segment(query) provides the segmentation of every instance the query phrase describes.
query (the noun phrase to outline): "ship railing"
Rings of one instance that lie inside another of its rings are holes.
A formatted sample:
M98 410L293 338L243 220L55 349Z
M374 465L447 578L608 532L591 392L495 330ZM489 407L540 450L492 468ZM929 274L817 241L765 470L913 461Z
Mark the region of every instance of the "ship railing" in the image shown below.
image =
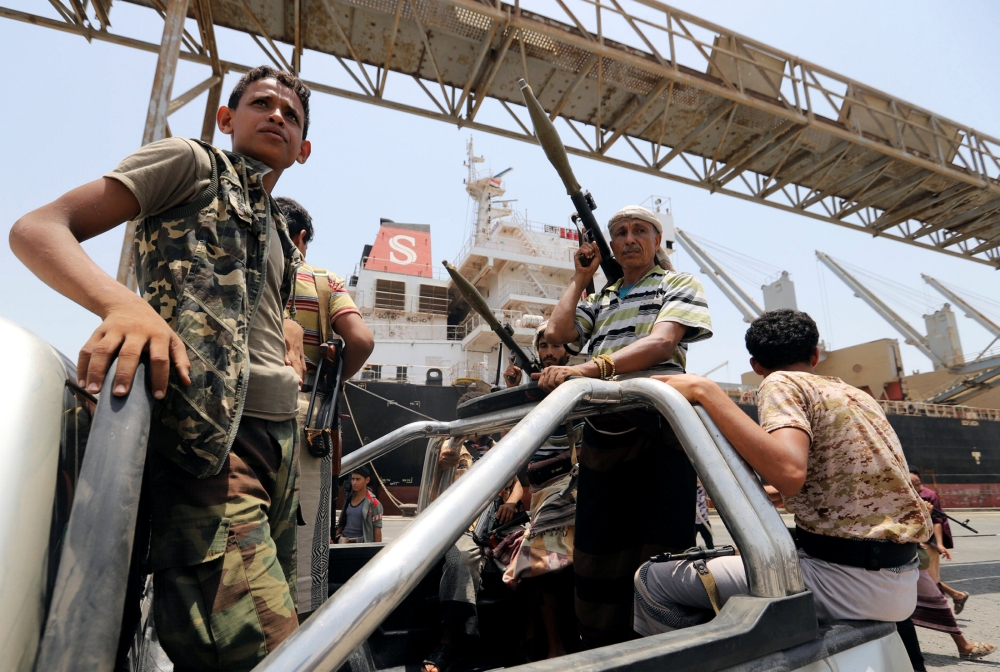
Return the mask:
M502 323L510 323L513 327L518 328L520 324L524 324L524 318L526 314L522 311L502 309L494 309L492 314ZM478 313L472 312L459 326L460 330L464 330L465 336L486 323Z
M465 260L472 252L474 248L482 248L544 259L548 259L559 262L573 263L573 254L577 247L577 243L562 245L557 245L529 242L523 239L498 233L494 234L477 242L474 236L469 238L456 256L456 266L461 267Z
M466 328L461 325L431 324L424 322L410 322L403 319L391 322L369 322L366 317L366 323L376 339L415 340L436 340L461 341L467 334Z
M496 446L474 464L462 478L449 484L447 473L438 478L440 494L432 503L425 492L421 493L423 508L410 526L363 567L297 630L256 668L257 672L284 670L317 672L338 670L416 586L550 434L570 418L638 407L653 408L668 421L740 550L748 580L749 596L733 596L711 623L648 638L638 647L628 642L559 659L560 669L609 666L622 656L647 667L700 646L719 646L719 639L749 636L763 626L785 628L781 637L770 632L763 640L774 651L815 639L816 625L812 595L804 590L793 541L759 481L705 413L689 404L675 389L648 378L618 382L570 379L540 402L451 422L417 422L403 427L344 457L343 470L350 470L417 437L430 437L421 488L430 488L440 448L448 438L513 427Z
M887 415L900 415L921 416L979 421L993 421L1000 422L1000 409L992 409L955 405L934 404L910 401L877 400ZM720 387L737 403L757 405L757 388L753 387L720 383Z
M484 381L491 381L495 380L496 372L496 362L471 362L466 360L458 362L448 369L450 380L454 381L462 379L478 379Z
M379 291L366 294L364 290L358 290L355 294L354 301L355 305L365 317L375 316L382 319L397 319L415 321L447 316L450 302L448 298L436 296L416 296L403 293L392 293Z
M505 298L511 295L519 295L544 299L554 300L558 300L566 289L566 285L559 285L517 280L507 280L499 286L498 292L501 304L505 303Z
M880 400L879 402L886 414L891 414L961 419L961 420L990 421L1000 422L1000 409L992 409L955 405L932 404L920 402L898 401L892 401Z
M451 278L443 267L438 267L433 261L430 270L416 277L427 279L444 280L448 280ZM356 263L353 268L352 277L357 279L360 275L360 271L365 270L363 263ZM387 272L376 269L372 269L376 272Z

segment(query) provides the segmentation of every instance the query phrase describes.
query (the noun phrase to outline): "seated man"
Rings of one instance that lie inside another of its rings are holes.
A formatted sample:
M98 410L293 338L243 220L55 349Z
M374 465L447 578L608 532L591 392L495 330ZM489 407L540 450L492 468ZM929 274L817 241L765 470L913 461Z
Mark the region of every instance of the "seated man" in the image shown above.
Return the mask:
M473 539L474 522L470 527L445 554L439 590L442 635L439 643L421 664L423 672L445 672L459 656L469 651L479 634L477 598L482 582L482 573L486 559L480 547ZM437 485L432 485L432 492L437 492L440 487L440 476L446 469L454 469L456 480L465 474L477 459L494 445L493 439L486 434L472 437L459 436L448 440L441 448L435 480ZM504 501L495 514L499 524L512 520L522 496L522 488L515 478L499 495ZM469 391L458 400L458 405L485 394L484 392Z
M576 450L583 436L584 420L578 420L572 423L568 422L553 433L531 457L523 480L529 484L531 493L530 519L519 547L502 578L508 585L515 586L524 578L537 578L536 588L540 599L539 607L547 641L547 657L552 658L565 654L558 618L557 595L558 582L555 575L573 564L573 542L575 534L576 494L576 472L571 469L576 463ZM544 340L548 322L543 322L537 329L533 344L535 353L544 368L567 365L573 353L571 346L553 345ZM521 384L522 370L511 364L503 375L509 388Z
M799 562L805 586L814 593L817 617L821 623L842 619L898 621L908 618L915 608L918 573L917 543L928 539L932 522L911 483L902 449L879 404L869 395L834 378L813 373L819 358L817 325L806 313L785 309L763 313L748 329L745 339L754 372L765 377L758 393L759 427L712 381L688 374L657 378L677 389L691 402L701 404L740 454L773 488L772 499L795 515ZM692 562L645 563L635 576L635 630L648 635L702 623L712 618L712 601ZM740 557L725 557L707 561L719 591L713 597L718 609L732 596L749 592Z

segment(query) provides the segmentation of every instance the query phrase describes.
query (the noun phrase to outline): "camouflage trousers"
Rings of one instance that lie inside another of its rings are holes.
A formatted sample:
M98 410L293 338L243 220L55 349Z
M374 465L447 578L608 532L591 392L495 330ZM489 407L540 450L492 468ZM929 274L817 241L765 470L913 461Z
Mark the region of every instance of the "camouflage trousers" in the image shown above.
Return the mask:
M154 617L159 640L178 671L249 671L298 627L295 607L297 479L296 446L298 433L295 419L279 422L244 417L230 452L219 474L200 480L153 452L150 485L153 514L150 557L154 580Z

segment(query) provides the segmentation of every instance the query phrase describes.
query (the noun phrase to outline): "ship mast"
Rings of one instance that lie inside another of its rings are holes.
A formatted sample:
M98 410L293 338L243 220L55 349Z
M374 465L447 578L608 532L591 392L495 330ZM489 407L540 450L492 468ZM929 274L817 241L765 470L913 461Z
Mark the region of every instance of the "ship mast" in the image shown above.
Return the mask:
M473 233L474 241L478 244L484 241L489 235L492 221L511 215L513 211L508 207L507 202L492 200L505 194L505 190L502 185L500 177L514 169L508 168L492 176L488 170L481 174L476 169L476 164L484 163L486 159L475 155L472 136L467 143L467 160L464 165L468 167L468 176L465 181L466 190L469 195L477 204L477 208L473 225L474 229Z

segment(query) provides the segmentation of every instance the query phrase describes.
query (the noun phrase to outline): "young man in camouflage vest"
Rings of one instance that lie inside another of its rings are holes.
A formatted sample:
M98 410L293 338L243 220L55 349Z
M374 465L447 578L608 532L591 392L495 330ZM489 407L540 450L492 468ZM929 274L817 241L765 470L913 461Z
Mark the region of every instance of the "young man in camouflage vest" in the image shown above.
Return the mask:
M342 380L348 380L361 369L374 348L374 338L346 289L343 279L334 273L304 263L298 268L294 287L286 309L286 316L300 325L303 331L303 349L305 369L305 384L298 400L300 440L299 459L299 491L303 525L298 530L297 608L300 620L322 605L328 596L329 546L331 534L331 505L336 498L333 486L334 469L340 470L339 455L335 465L333 450L320 457L311 453L304 432L311 391L320 358L320 345L326 341L332 329L344 342ZM307 210L294 199L279 196L276 200L284 216L291 239L304 259L314 235L312 219ZM318 395L314 404L319 407L320 399Z
M656 377L681 392L690 402L701 404L742 457L771 485L766 489L774 502L795 515L799 563L805 586L813 592L818 620L823 624L838 619L900 621L910 617L916 605L918 572L917 543L929 538L932 523L916 490L911 485L903 450L876 399L836 378L817 375L819 333L813 320L805 313L784 309L764 313L751 324L745 339L754 372L765 377L758 393L759 426L709 379L688 375ZM649 635L706 622L734 595L748 593L747 581L741 557L720 557L706 562L714 581L705 581L696 561L645 563L635 575L635 630L641 634Z
M179 670L249 670L297 628L295 604L296 418L299 377L286 350L282 312L301 258L269 193L285 169L308 160L308 89L294 76L262 66L244 75L217 114L219 131L232 137L232 152L176 137L147 145L123 160L115 170L20 218L10 233L11 248L44 282L102 318L102 323L81 350L77 369L80 384L96 394L116 353L119 362L110 393L127 395L140 356L148 355L154 406L147 470L152 518L150 569L154 574L155 620L163 647ZM140 297L103 272L86 254L79 243L135 219L135 261Z

